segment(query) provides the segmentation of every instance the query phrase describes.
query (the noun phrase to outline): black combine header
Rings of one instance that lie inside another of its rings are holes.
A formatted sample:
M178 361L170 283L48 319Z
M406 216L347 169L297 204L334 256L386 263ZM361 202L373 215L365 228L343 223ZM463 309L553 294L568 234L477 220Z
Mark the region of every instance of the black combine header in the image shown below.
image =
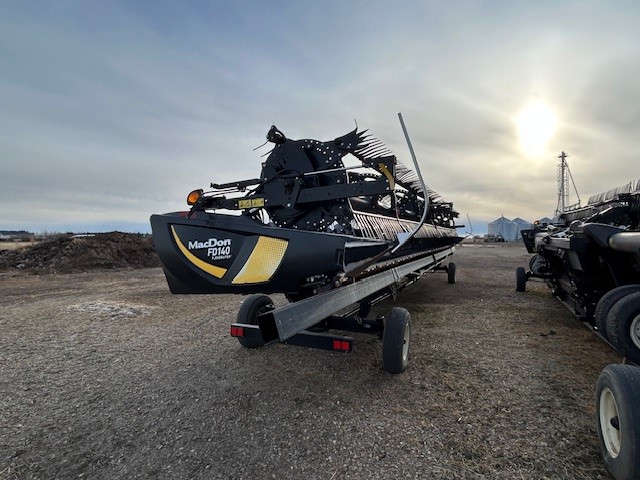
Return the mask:
M634 362L640 362L640 318L634 323L634 318L623 318L618 315L609 315L613 298L619 299L631 292L640 292L640 180L591 197L586 206L562 212L551 225L535 225L534 229L521 231L528 252L535 254L530 260L528 273L521 267L516 270L517 291L524 291L526 281L530 278L538 278L546 282L555 296L568 306L575 315L589 324L602 336L610 341L620 353ZM640 301L637 301L638 311L640 315Z
M524 293L528 279L540 279L548 285L552 294L560 300L587 326L622 355L627 363L640 364L640 181L634 181L625 185L590 197L586 206L567 209L559 214L552 224L535 224L533 229L521 231L528 252L534 254L530 259L528 271L521 267L516 268L516 290ZM606 367L599 378L596 390L596 417L602 455L606 466L617 480L631 480L640 478L640 370L637 366L613 364Z
M425 271L446 270L452 284L455 280L455 264L443 265L461 239L455 231L458 213L436 193L424 185L404 124L399 117L413 157L415 172L406 167L379 141L364 131L355 130L329 141L289 139L273 125L266 137L273 147L262 166L259 178L221 184L212 183L209 191L195 190L188 195L189 211L151 216L153 237L171 292L185 294L252 293L245 301L231 330L244 346L253 347L278 341L345 351L351 351L352 341L349 337L323 336L317 332L335 329L381 333L398 329L384 327L390 322L399 322L400 328L393 341L403 347L395 358L396 366L384 364L389 371L403 371L408 357L409 316L405 309L385 319L366 320L366 315L372 305L418 279ZM283 293L292 304L276 309L266 294Z

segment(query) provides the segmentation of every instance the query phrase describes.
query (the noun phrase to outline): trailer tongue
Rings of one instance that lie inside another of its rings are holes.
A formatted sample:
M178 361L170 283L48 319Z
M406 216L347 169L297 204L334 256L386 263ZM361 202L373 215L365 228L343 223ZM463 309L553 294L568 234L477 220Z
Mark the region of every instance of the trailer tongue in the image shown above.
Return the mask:
M395 356L405 359L403 368L384 366L391 371L403 371L408 357L409 314L402 308L386 320L367 321L365 311L374 303L395 293L428 271L447 270L449 283L455 283L455 264L443 265L461 239L455 231L458 213L423 182L404 124L399 116L414 160L414 171L404 166L380 141L357 129L331 141L291 140L273 125L266 137L273 147L262 167L260 178L221 184L211 183L211 191L195 190L188 195L191 211L152 215L151 220L154 243L163 265L171 293L205 294L230 293L253 294L246 300L231 331L245 347L254 347L275 341L321 347L338 345L337 350L351 351L351 340L329 335L329 342L314 330L340 329L381 333L398 329L386 326L391 322L400 324L400 333L390 341L404 345ZM293 304L276 309L266 293L284 293ZM355 312L335 314L356 304Z

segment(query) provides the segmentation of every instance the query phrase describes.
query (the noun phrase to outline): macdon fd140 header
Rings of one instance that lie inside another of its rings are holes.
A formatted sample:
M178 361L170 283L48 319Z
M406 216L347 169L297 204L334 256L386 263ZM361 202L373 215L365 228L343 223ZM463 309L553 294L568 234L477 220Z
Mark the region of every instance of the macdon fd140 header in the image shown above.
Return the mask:
M195 190L188 195L190 211L153 215L151 219L154 245L160 257L171 293L231 293L254 294L245 301L238 318L243 327L231 331L246 346L256 346L271 342L300 340L311 329L334 328L335 312L349 305L358 305L358 313L347 318L341 325L354 321L357 328L382 332L389 319L367 326L365 309L431 270L446 270L452 284L455 277L455 265L442 265L461 239L456 232L455 219L458 215L451 204L424 185L404 124L399 116L414 159L415 172L406 167L376 138L356 129L331 141L291 140L273 125L266 138L274 146L262 166L259 178L221 184L211 183L211 191ZM280 312L265 294L284 293L295 311ZM337 344L344 350L351 350L351 340ZM408 318L399 322L408 325ZM252 324L260 327L244 328Z

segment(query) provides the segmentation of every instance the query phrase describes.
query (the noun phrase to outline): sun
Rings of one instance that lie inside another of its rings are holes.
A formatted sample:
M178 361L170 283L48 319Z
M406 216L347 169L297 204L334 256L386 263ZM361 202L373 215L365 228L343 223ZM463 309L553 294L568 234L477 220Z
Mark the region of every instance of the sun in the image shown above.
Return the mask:
M516 121L520 141L521 145L526 152L532 155L540 155L545 152L547 144L555 133L557 124L555 112L546 104L538 99L527 104L518 115Z

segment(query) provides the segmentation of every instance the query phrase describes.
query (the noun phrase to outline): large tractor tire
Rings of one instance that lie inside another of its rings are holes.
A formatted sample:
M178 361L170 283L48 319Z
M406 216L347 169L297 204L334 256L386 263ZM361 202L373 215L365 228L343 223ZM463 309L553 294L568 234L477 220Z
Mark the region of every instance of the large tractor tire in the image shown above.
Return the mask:
M635 363L640 363L640 292L635 292L625 296L613 305L607 317L606 328L608 339L621 354Z
M596 396L596 420L601 452L606 467L616 480L636 480L640 478L640 452L637 447L640 443L640 384L640 368L634 366L613 364L606 367L601 374L597 383Z
M629 294L640 291L640 285L625 285L614 288L601 297L596 306L594 317L596 326L601 335L608 339L607 331L606 330L607 318L612 307L620 300Z

